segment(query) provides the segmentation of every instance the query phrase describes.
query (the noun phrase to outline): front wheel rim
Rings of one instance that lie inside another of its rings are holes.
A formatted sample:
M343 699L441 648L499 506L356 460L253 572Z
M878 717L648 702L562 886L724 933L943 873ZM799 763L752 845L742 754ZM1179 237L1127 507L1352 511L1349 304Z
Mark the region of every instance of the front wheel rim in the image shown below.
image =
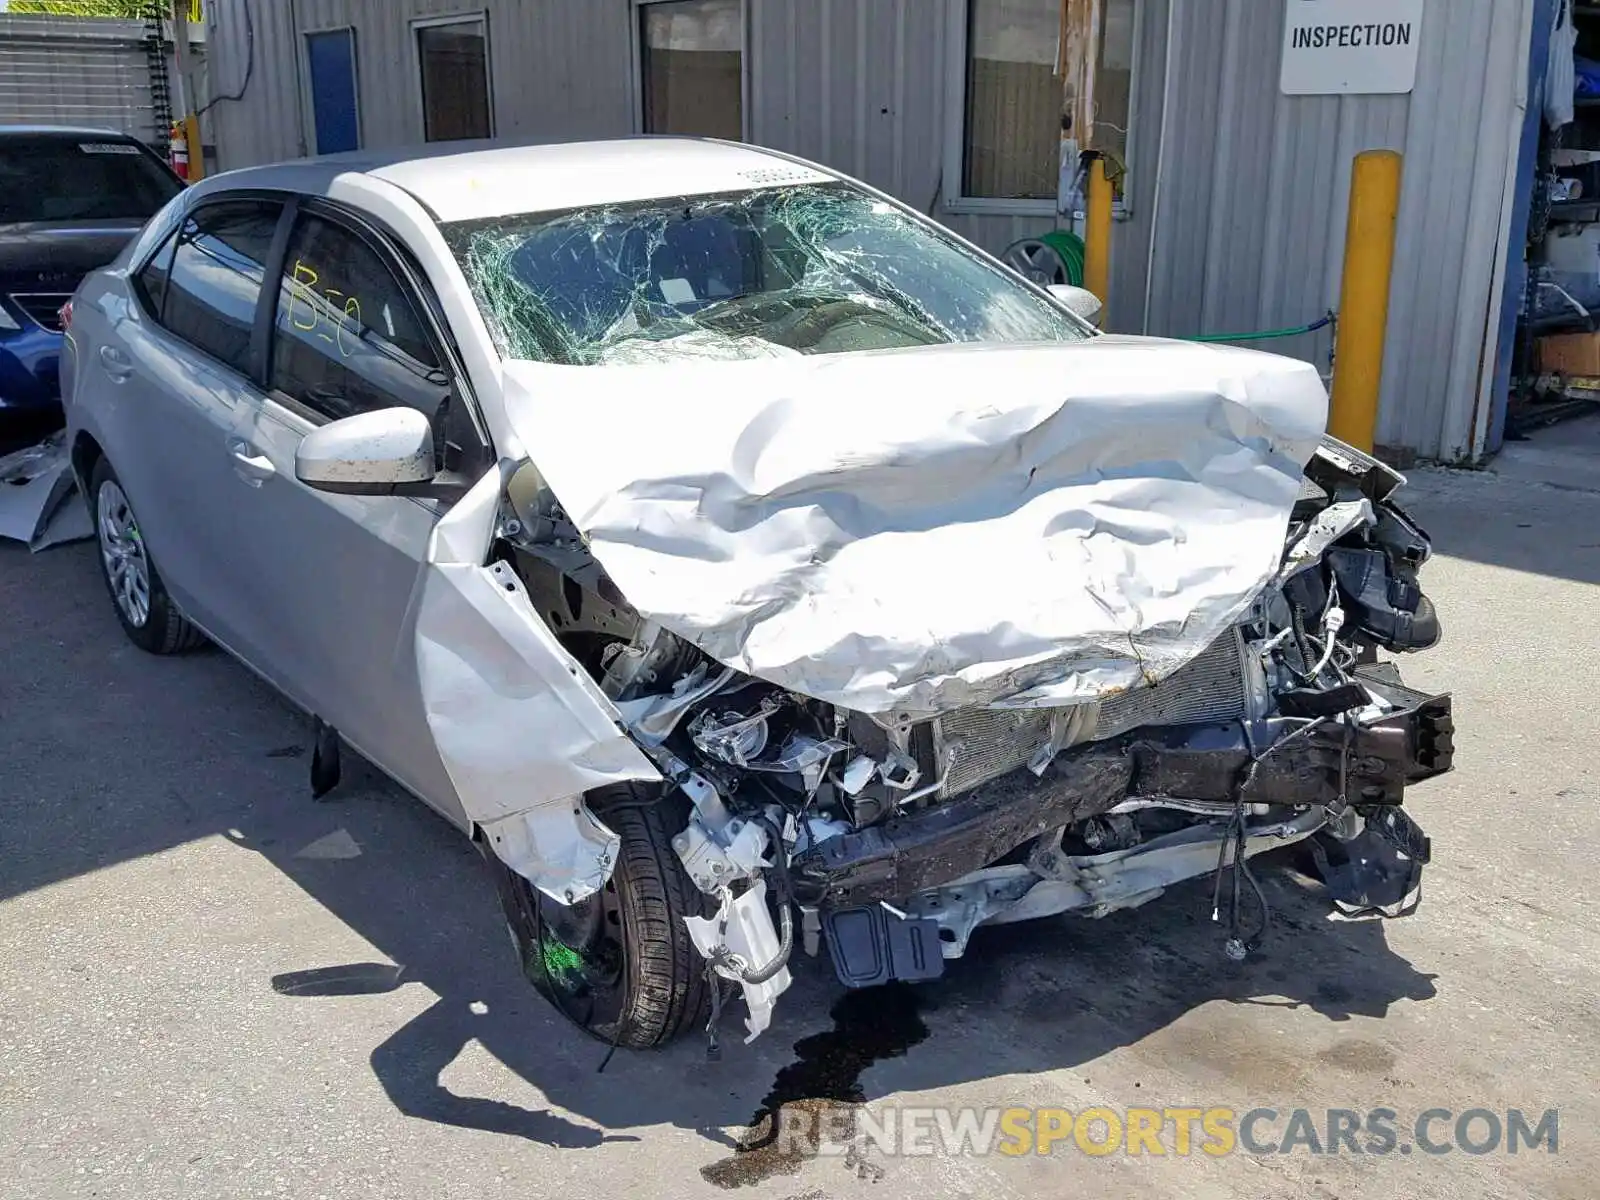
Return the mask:
M125 494L117 482L106 480L100 487L97 498L97 532L104 570L115 602L122 616L134 627L141 628L148 622L150 610L150 573L148 560L139 529Z
M621 922L621 908L615 878L593 896L571 907L562 906L535 892L537 944L532 949L546 994L568 1018L599 1036L614 1036L621 1018L626 987L626 948Z

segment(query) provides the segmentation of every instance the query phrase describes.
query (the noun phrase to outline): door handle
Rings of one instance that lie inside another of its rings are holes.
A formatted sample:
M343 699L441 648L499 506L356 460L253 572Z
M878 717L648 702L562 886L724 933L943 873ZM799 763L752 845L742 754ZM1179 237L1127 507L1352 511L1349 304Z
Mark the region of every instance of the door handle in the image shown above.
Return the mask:
M133 374L133 361L122 351L111 345L103 345L99 348L98 355L102 368L108 377L117 382L123 382Z
M234 469L236 474L252 486L259 487L262 483L276 474L276 469L269 457L259 452L256 447L241 439L229 439L229 451L234 461Z

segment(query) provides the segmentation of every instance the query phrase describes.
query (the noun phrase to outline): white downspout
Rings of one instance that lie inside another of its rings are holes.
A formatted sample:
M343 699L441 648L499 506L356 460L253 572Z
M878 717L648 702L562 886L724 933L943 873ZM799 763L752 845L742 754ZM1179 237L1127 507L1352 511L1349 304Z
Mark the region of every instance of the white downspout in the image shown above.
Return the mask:
M1164 160L1168 126L1171 119L1175 69L1175 38L1178 8L1182 0L1168 0L1168 13L1164 60L1161 128L1157 146L1156 172L1151 210L1145 289L1141 328L1142 334L1149 335L1157 238L1164 173Z
M1523 49L1511 111L1511 123L1498 236L1498 250L1490 291L1477 397L1468 453L1473 461L1481 459L1487 450L1489 424L1494 404L1494 391L1500 347L1499 335L1509 257L1522 249L1508 245L1520 179L1517 174L1527 110L1533 99L1529 91L1528 71L1536 0L1524 0L1520 45Z

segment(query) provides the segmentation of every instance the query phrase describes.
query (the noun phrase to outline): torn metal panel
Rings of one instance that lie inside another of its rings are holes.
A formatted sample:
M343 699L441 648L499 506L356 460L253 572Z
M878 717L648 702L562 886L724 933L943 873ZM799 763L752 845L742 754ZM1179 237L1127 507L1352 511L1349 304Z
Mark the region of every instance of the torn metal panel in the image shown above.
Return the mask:
M949 347L912 354L847 354L727 363L685 362L598 370L517 361L505 364L506 415L537 453L539 469L606 572L636 609L730 667L856 712L929 714L982 704L1055 707L1162 681L1223 635L1276 573L1303 470L1326 425L1326 391L1311 365L1243 350L1101 336L1075 343ZM958 575L982 580L978 586L952 586Z
M767 903L765 881L757 880L736 899L724 888L722 910L716 918L693 917L685 920L691 941L706 958L725 954L733 956L733 966L757 970L774 962L781 951L779 938L774 929ZM791 977L787 967L780 968L768 980L750 983L727 965L719 965L714 968L719 976L740 983L748 1009L746 1043L751 1042L769 1026L773 1007L778 997L790 987Z
M567 902L587 896L605 881L616 858L616 838L583 807L582 796L595 788L633 780L659 780L659 773L621 728L617 711L533 611L520 580L504 562L485 566L502 488L502 472L492 470L442 519L432 535L417 604L415 650L426 717L447 772L468 817L484 828L501 859L547 894Z
M945 958L962 957L973 930L980 925L1000 925L1076 911L1097 917L1148 903L1174 884L1217 870L1219 846L1228 838L1221 824L1196 824L1129 848L1092 856L1057 856L1052 874L1042 877L1024 865L1002 865L977 871L945 885L912 896L905 905L909 917L935 920L950 936L940 941ZM1249 828L1243 845L1246 858L1308 839L1329 822L1326 812L1315 808L1289 821L1265 822Z
M605 885L619 854L620 839L585 806L582 795L545 801L517 813L481 822L481 833L496 855L549 897L569 904L587 898Z
M85 506L70 501L76 489L63 433L54 433L37 445L0 457L0 536L26 543L35 551L64 542L94 537L94 529Z
M616 705L618 712L638 740L646 746L659 746L673 731L684 715L691 709L728 685L735 677L735 672L728 667L713 675L701 668L676 682L670 691L621 702Z
M1376 504L1389 499L1406 483L1405 477L1374 457L1327 434L1321 440L1315 455L1307 467L1307 477L1329 491L1345 484L1355 483L1365 495Z
M1302 534L1288 549L1276 581L1281 585L1301 571L1320 564L1330 546L1357 528L1375 523L1376 517L1371 501L1363 499L1340 502L1329 505L1308 522Z

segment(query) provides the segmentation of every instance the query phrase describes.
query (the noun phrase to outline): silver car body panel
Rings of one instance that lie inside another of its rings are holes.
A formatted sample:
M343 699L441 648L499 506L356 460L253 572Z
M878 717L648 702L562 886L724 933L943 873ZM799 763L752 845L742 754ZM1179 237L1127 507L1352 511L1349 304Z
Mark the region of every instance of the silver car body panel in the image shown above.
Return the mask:
M412 646L414 619L411 602L430 537L439 518L436 502L401 497L341 495L315 490L295 478L295 454L313 423L267 396L246 399L228 436L225 457L240 468L223 503L234 536L233 561L252 581L240 640L299 703L320 716L407 787L461 821L460 806L429 734Z
M1326 393L1311 366L1242 351L1111 337L1060 346L969 347L742 362L668 362L581 368L503 361L439 222L646 197L713 193L842 177L779 154L720 143L650 139L615 145L343 156L216 175L185 191L78 294L68 432L92 437L115 464L169 588L187 615L299 705L322 716L398 781L488 845L547 895L571 902L599 888L617 860L617 838L583 803L596 787L663 778L648 745L717 835L722 799L700 775L672 768L655 737L686 711L657 697L623 702L640 735L535 611L521 580L492 556L507 480L530 460L630 605L732 669L882 719L1001 705L1048 708L1104 702L1170 678L1223 637L1279 569L1289 514L1326 419ZM295 479L294 451L312 424L143 317L128 279L194 205L240 191L320 196L366 216L406 247L433 290L499 462L458 502L317 493ZM1115 896L1060 878L1030 901L1039 910L1134 901L1165 878ZM112 342L136 360L131 376L109 379L84 351ZM777 987L751 992L752 1031L764 1023ZM771 949L771 927L752 928L744 951L762 959ZM821 821L807 836L827 837L844 823ZM956 575L981 563L981 587Z
M1275 575L1303 472L1326 426L1327 392L1310 364L1246 351L1143 339L1100 338L1048 346L971 346L733 362L668 361L647 367L568 367L517 361L505 364L504 409L563 508L622 592L639 611L728 666L843 708L901 719L981 705L1047 707L1079 703L1166 679L1217 641ZM952 586L952 570L980 572L983 585Z
M602 887L616 861L617 837L587 811L583 796L596 788L636 780L660 780L660 774L623 730L617 710L559 643L534 610L521 583L504 563L486 564L504 485L500 470L488 472L433 530L419 584L415 625L415 659L427 723L463 809L503 860L551 897L572 902Z

